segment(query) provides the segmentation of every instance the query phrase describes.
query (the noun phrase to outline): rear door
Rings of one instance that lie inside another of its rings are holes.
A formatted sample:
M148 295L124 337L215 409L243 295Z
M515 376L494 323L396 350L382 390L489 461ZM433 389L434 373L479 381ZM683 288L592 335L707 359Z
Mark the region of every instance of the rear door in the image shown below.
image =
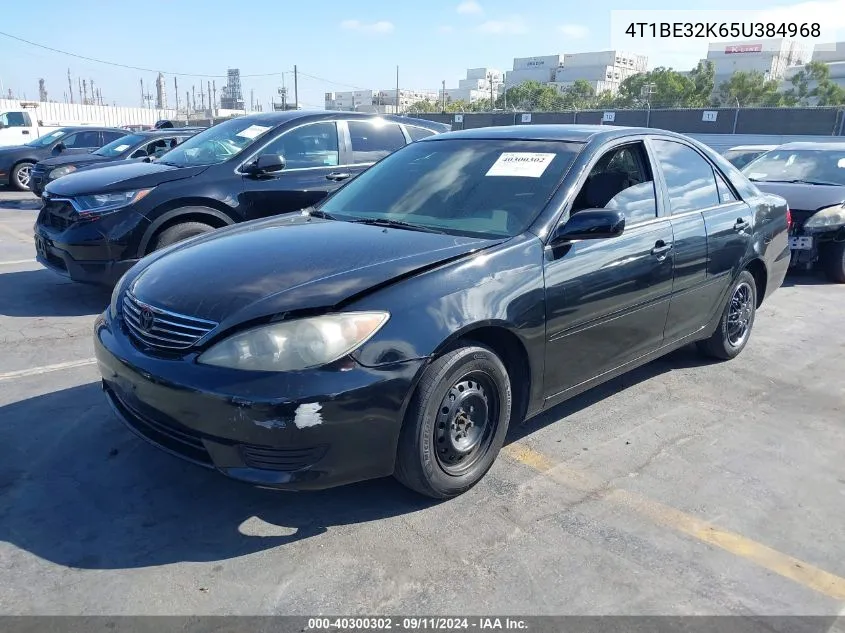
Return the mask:
M242 164L238 171L243 180L244 213L247 220L296 211L315 204L324 198L341 184L343 178L338 178L346 169L341 163L341 151L338 134L338 123L332 119L308 123L286 130L254 152ZM283 155L286 165L282 171L272 174L255 176L243 173L242 166L265 154Z
M373 118L371 119L352 119L341 122L341 128L346 152L344 158L345 168L340 170L338 184L361 173L378 161L404 146L409 142L399 123Z

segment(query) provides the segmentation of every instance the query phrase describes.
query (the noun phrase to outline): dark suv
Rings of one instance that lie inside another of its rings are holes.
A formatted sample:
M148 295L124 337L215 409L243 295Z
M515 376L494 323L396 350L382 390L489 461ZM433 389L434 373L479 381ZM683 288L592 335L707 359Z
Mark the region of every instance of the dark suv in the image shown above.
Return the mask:
M29 190L33 166L38 162L55 156L71 154L85 154L125 135L127 131L116 128L86 126L84 127L63 127L49 132L25 145L0 148L0 186L7 184L21 191Z
M227 120L197 134L153 162L125 162L67 175L47 185L43 195L43 206L34 228L37 259L45 266L76 281L112 286L137 260L155 250L193 236L239 222L294 211L311 206L385 156L415 140L449 130L449 126L423 120L349 112L311 111L291 111L251 115Z
M80 170L101 167L113 162L123 160L142 160L149 157L157 158L205 128L197 127L146 131L135 133L127 133L91 153L70 155L62 155L42 160L33 167L30 180L30 189L40 197L46 185L58 178Z

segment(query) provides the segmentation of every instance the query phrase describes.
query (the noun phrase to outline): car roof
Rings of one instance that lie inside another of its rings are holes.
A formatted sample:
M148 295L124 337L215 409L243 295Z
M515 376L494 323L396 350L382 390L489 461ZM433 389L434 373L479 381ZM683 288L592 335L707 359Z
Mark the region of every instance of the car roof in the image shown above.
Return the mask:
M753 151L762 150L766 151L780 147L777 145L742 145L731 147L726 151Z
M778 149L797 150L820 150L841 151L845 151L845 142L791 142L779 146Z
M619 126L564 124L537 124L535 125L518 125L477 128L449 132L444 134L423 139L418 142L431 142L452 139L506 139L517 140L562 141L585 143L595 140L605 141L632 135L665 136L690 140L683 136L670 131L647 128Z
M106 131L127 132L122 128L112 127L108 126L63 126L59 128L68 132L89 131Z
M376 118L401 123L437 129L448 128L445 124L419 119L386 114L328 110L291 110L285 111L249 114L237 118L252 122L275 126L298 119L311 119L316 120L342 117L348 119L371 119Z
M131 134L154 137L157 136L165 136L174 134L186 133L190 132L193 133L197 133L206 129L206 127L175 127L171 128L164 128L160 129L144 130L132 133Z

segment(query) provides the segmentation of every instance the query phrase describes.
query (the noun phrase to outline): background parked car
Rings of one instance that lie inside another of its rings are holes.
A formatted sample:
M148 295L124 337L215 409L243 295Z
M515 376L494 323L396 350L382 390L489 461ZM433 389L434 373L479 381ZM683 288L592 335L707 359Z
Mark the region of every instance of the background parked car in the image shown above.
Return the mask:
M764 153L774 149L778 146L776 145L745 145L733 147L723 152L723 157L736 167L740 169Z
M436 499L459 495L477 483L492 466L509 428L589 388L694 341L707 357L734 359L749 342L757 308L781 285L788 265L786 201L761 192L715 152L681 135L649 129L534 125L477 129L433 136L398 150L308 212L229 227L146 257L119 282L107 311L96 321L94 346L107 395L117 412L137 434L173 453L240 480L267 487L315 489L393 474L408 487Z
M252 115L224 121L188 139L155 162L120 163L69 174L49 184L43 193L44 205L36 224L36 249L40 263L75 280L111 285L137 260L155 250L193 236L242 221L299 210L317 202L380 159L411 142L450 129L445 125L421 120L347 112L291 111Z
M36 195L40 196L47 184L60 177L80 170L103 166L116 161L136 159L140 160L150 157L157 158L203 129L198 127L161 130L152 130L123 136L92 152L85 154L63 155L39 161L31 171L30 188Z
M88 153L127 134L123 129L85 126L86 127L65 127L54 130L36 139L25 145L0 148L0 185L9 185L18 190L28 191L33 167L39 161L62 154Z
M793 225L790 235L791 261L793 267L807 269L820 265L830 280L845 284L845 143L815 143L797 142L783 145L761 156L743 169L743 173L762 190L783 196L789 203Z

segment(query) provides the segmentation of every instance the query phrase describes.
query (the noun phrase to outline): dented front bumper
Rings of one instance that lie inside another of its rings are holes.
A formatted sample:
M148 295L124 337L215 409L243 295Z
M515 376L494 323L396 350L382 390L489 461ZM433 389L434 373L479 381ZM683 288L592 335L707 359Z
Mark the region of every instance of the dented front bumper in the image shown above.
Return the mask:
M133 432L168 452L236 479L260 486L294 490L319 489L392 474L403 412L424 360L404 362L387 367L367 368L351 359L332 368L286 373L246 372L196 364L196 355L175 359L155 358L139 350L116 324L103 315L95 322L95 352L108 401Z

